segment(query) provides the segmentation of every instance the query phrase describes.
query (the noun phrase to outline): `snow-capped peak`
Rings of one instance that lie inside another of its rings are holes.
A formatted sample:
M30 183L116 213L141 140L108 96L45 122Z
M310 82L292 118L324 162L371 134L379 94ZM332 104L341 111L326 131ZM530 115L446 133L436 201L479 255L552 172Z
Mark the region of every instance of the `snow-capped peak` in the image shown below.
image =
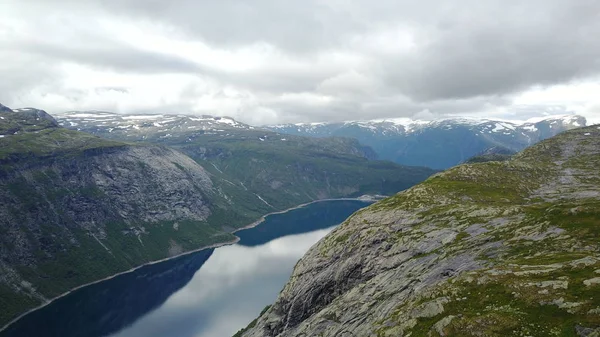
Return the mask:
M126 115L96 111L73 111L56 115L62 126L73 127L82 130L89 128L104 128L112 132L115 130L125 133L133 132L150 133L169 134L174 131L200 131L221 133L228 129L236 128L243 129L252 129L252 127L237 121L230 117L224 117L205 115L191 115L143 114L138 114Z
M371 133L386 136L397 134L408 134L429 128L453 129L459 127L490 134L495 133L506 135L516 132L521 133L534 132L538 131L538 123L548 123L550 128L557 127L578 127L585 126L586 122L584 117L577 115L554 115L541 118L535 118L524 120L511 120L480 118L459 117L434 120L422 120L407 118L391 118L325 123L325 122L286 124L267 127L273 130L285 132L325 136L335 133L335 130L342 130L350 128L359 128Z

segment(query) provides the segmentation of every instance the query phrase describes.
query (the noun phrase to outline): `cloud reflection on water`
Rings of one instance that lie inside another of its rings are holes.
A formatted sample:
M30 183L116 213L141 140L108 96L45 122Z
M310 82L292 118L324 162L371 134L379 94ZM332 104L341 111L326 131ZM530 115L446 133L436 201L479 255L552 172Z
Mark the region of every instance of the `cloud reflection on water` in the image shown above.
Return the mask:
M131 326L111 337L162 337L166 336L189 337L202 337L231 336L238 330L245 326L259 314L263 307L274 301L285 282L289 277L295 264L309 248L328 233L332 228L302 234L283 237L258 246L246 247L239 245L218 248L187 285L172 295L161 307L141 318Z

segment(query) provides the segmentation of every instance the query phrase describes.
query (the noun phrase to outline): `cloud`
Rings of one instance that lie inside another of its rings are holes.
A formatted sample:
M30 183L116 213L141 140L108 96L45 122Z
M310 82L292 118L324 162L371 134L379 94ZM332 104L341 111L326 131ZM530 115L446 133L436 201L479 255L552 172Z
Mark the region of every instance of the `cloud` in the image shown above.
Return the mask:
M535 92L597 84L600 73L600 39L600 3L593 0L533 0L529 1L471 0L432 1L384 0L375 3L364 0L310 0L299 2L226 0L222 1L170 0L65 0L59 1L9 0L0 3L0 77L0 100L9 105L37 106L52 111L71 109L109 109L121 112L183 112L228 115L253 123L267 123L423 116L536 114L521 107L527 106L541 114L556 105L565 111L585 113L593 118L597 112L597 102L589 92L583 96L576 90L564 90L560 102L550 102Z
M514 9L507 2L481 10L469 10L469 16L450 16L438 31L428 35L428 42L418 46L419 50L388 63L405 65L392 71L388 77L391 85L395 85L415 99L425 100L472 97L479 95L502 95L525 90L534 85L550 85L564 82L598 73L600 69L597 56L600 52L600 45L590 33L600 31L600 22L597 15L591 16L584 13L585 9L598 12L600 5L580 6L572 2L568 4L560 1L541 3L530 1Z
M303 234L283 237L255 247L246 247L238 245L222 247L216 250L188 284L170 297L165 303L113 337L152 336L231 336L241 327L252 321L264 306L275 298L281 286L289 276L294 265L310 247L327 234L332 229L326 229Z

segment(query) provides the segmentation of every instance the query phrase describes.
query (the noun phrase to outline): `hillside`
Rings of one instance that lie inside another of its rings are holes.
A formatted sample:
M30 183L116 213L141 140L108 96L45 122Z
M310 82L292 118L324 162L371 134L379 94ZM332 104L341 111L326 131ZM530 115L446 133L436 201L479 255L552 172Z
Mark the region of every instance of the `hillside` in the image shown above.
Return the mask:
M507 161L461 165L439 174L412 188L357 212L309 251L295 267L293 274L276 301L242 336L584 336L597 336L600 332L600 175L600 127L594 126L566 132L529 148Z
M437 121L422 121L403 118L382 120L336 123L289 124L268 126L269 129L280 133L316 137L348 137L357 139L359 142L372 148L379 158L406 165L424 166L439 169L449 168L493 147L501 147L517 152L544 139L554 136L563 131L587 125L585 118L577 115L551 117L541 120L526 122L512 122L483 119L449 119Z
M56 121L43 111L31 109L13 111L4 107L0 113L0 278L0 323L5 323L19 313L38 305L74 287L159 259L214 243L234 240L234 236L224 231L218 220L220 197L216 192L208 174L201 166L182 154L166 147L132 145L103 139L87 134L58 127Z

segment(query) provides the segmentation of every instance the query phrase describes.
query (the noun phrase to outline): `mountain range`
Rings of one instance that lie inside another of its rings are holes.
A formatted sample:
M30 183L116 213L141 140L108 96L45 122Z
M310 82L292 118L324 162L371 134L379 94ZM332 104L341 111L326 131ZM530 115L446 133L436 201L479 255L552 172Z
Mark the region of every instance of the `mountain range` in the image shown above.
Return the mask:
M586 125L586 118L576 115L553 116L518 122L483 119L471 119L459 118L431 121L422 121L403 118L335 123L307 123L274 125L265 127L279 133L316 137L347 137L357 139L360 143L372 148L379 158L406 165L424 166L439 169L445 169L458 164L493 147L500 147L517 152L544 139L554 136L561 132Z

